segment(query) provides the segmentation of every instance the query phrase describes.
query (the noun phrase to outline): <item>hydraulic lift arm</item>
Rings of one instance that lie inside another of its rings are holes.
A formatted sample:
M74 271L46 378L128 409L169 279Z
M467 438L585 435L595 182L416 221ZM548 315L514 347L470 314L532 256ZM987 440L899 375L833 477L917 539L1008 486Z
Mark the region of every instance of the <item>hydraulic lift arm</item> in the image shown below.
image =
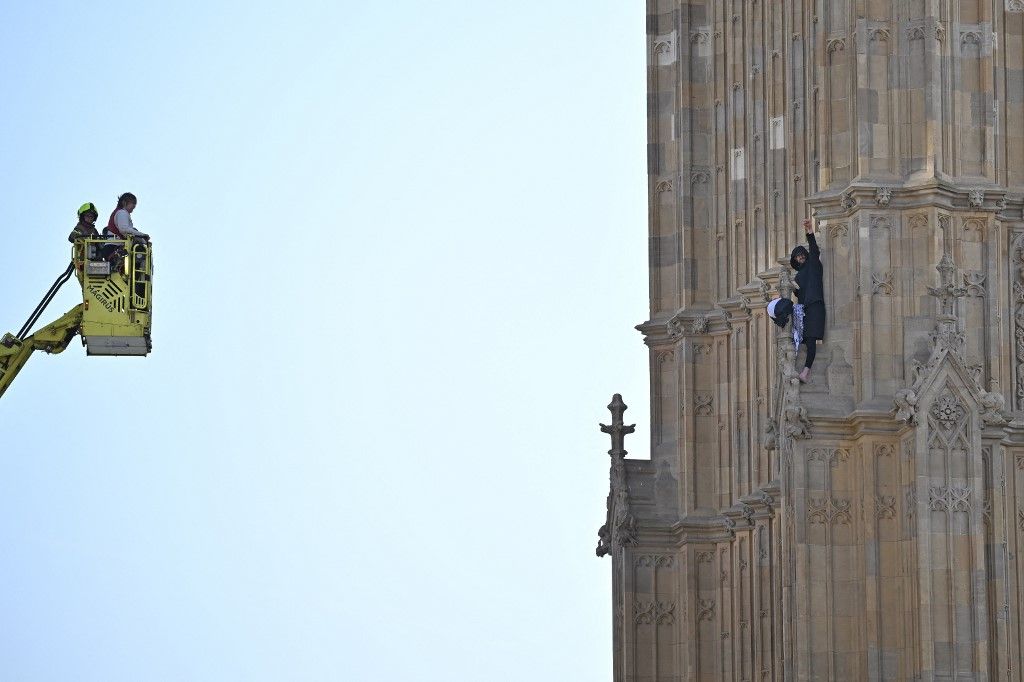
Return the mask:
M83 313L83 304L79 304L63 316L30 336L28 333L64 283L68 281L75 270L73 262L55 281L17 334L5 334L0 340L0 395L1 397L29 358L33 351L40 350L50 353L60 353L65 349L70 341L80 330Z
M129 240L87 238L74 241L71 262L51 286L17 334L4 334L0 340L0 398L4 394L34 351L42 351L53 354L63 352L76 335L80 335L88 355L119 356L146 356L151 350L150 334L152 306L152 244ZM57 320L30 334L34 326L63 285L76 275L82 288L82 302Z
M70 342L78 333L82 322L83 304L78 304L62 317L22 340L11 334L5 334L0 341L0 397L5 392L33 352L38 350L53 354L63 352Z

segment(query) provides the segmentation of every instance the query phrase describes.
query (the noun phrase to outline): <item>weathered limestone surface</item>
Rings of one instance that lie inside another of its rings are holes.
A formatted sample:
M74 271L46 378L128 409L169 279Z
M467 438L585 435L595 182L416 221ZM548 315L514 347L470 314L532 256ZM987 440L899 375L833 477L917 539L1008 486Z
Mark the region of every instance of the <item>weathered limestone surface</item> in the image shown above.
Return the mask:
M599 549L613 565L614 679L620 682L810 680L1000 680L1024 678L1024 69L1024 0L648 0L650 319L639 326L651 354L652 460L625 459L622 400L612 403L611 489ZM801 218L815 216L825 267L829 326L808 386L794 380L798 356L787 334L772 326L763 308L768 297L792 291L787 253L802 240Z

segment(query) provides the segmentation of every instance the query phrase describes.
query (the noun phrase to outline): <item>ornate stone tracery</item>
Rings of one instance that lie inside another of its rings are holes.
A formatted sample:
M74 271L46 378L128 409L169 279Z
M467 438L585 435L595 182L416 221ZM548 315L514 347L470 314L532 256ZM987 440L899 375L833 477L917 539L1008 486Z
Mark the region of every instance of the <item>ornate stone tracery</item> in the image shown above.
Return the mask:
M888 296L894 295L894 272L890 270L882 273L875 273L872 275L873 293Z
M851 524L851 501L846 499L820 498L810 498L808 512L808 522L828 525L837 524Z
M813 448L808 451L808 461L820 461L828 466L835 466L841 463L846 462L849 458L849 450L846 448Z
M1014 348L1016 395L1016 405L1019 410L1024 406L1024 232L1015 235L1011 250L1012 266L1012 293L1014 328Z
M936 511L943 511L947 513L961 512L966 513L971 511L970 489L965 486L931 486L929 490L929 508Z

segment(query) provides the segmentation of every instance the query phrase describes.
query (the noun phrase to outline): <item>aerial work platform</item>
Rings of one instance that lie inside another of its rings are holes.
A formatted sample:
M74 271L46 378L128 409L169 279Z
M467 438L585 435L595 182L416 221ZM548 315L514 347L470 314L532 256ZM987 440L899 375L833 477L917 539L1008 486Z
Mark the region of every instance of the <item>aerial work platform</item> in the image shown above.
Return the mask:
M152 245L113 240L124 250L124 256L111 262L102 258L102 254L110 248L111 240L87 239L76 242L74 249L75 271L83 290L83 313L80 333L89 355L147 355L151 349L150 327L151 311L152 260Z
M74 337L80 335L88 355L125 356L145 356L151 352L152 281L153 265L152 244L130 240L94 238L74 241L71 264L56 280L17 334L5 334L0 341L0 397L4 393L34 351L38 350L53 354L63 352ZM69 280L73 273L78 280L82 291L82 301L60 318L30 335L31 330L61 287Z

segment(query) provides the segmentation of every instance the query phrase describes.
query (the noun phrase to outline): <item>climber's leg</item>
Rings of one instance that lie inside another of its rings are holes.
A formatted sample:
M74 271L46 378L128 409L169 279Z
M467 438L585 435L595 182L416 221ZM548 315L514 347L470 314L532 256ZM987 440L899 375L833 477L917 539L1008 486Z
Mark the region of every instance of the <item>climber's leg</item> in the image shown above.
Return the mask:
M805 366L799 376L800 381L806 383L808 379L810 371L816 356L817 344L818 339L813 337L805 337L803 340L806 346L806 353Z

